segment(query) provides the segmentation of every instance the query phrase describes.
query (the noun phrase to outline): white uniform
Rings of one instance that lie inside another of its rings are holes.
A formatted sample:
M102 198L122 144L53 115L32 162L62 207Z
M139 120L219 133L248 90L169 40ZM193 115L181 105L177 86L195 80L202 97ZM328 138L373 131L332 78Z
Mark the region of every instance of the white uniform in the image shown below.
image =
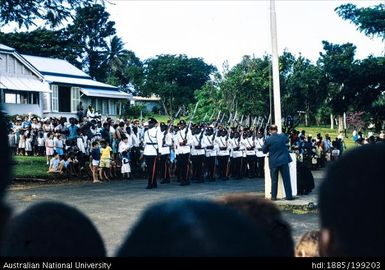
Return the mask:
M205 148L206 153L206 157L214 157L218 154L216 152L216 148L215 141L213 133L212 135L204 135L202 139L202 147ZM206 147L210 147L213 146L213 149L209 149Z
M191 137L193 137L192 142L191 155L196 156L200 155L204 155L205 154L205 150L202 146L203 137L201 137L201 132L200 134L196 134ZM202 147L200 149L196 149L197 145L198 146Z
M229 139L229 146L231 149L231 157L234 158L238 158L243 156L243 153L244 147L239 138L231 138L233 139ZM240 149L236 150L234 150L238 148Z
M246 138L241 140L241 142L243 145L245 149L245 152L247 156L252 155L256 155L255 147L255 143L253 139L253 137L248 137ZM248 150L248 148L251 148L253 147L255 148L251 150L251 149Z
M158 128L154 127L144 132L143 142L144 144L144 155L149 156L157 156L159 147L158 137L158 133L161 131Z
M267 155L263 153L262 148L264 144L264 139L262 138L256 138L255 140L256 152L256 156L259 157L264 157ZM262 150L259 150L260 149Z
M178 148L178 154L185 154L190 153L190 146L192 143L192 135L190 130L189 130L186 135L186 128L183 129L178 131L175 137L175 143L177 144ZM184 140L188 140L187 141L186 145L182 145L180 144L184 142Z
M170 147L174 146L173 145L173 134L169 132L167 132L165 136L164 132L158 132L158 141L162 142L161 143L161 145L159 149L159 153L162 155L170 154Z
M228 146L228 142L227 137L220 136L215 138L215 143L217 146L217 156L228 156L229 154ZM225 146L226 150L220 150L220 148L224 148Z

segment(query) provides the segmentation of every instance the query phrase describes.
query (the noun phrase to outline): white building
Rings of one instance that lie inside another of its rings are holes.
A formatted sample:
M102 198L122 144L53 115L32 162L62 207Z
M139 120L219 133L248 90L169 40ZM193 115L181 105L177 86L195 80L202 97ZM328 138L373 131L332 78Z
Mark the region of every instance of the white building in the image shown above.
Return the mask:
M85 111L90 103L95 110L104 115L113 117L121 114L122 107L129 99L133 99L131 95L121 91L116 87L92 80L91 77L65 60L25 55L20 55L13 48L0 44L0 100L8 114L26 114L31 113L46 117L49 116L74 116L77 110L77 106L81 100Z

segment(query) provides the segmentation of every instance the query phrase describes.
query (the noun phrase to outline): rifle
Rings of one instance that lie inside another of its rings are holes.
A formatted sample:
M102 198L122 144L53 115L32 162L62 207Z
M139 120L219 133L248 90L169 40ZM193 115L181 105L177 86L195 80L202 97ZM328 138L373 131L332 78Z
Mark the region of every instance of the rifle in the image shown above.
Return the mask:
M239 125L243 126L243 120L244 116L243 114L239 122Z
M206 112L203 118L202 122L204 122L207 116L207 112Z
M231 122L231 126L234 126L234 122L237 121L237 111L236 111L233 118Z
M197 102L192 115L190 117L188 126L186 128L186 137L187 139L188 130L190 129L192 121L194 117L197 110L198 104L199 106L199 101Z
M212 121L215 111L215 109L214 109L211 116L210 115L209 121Z
M257 118L258 117L254 117L254 118L251 125L252 128L256 128Z
M232 117L232 113L230 112L229 118L227 123L228 125L231 124Z
M248 115L244 122L243 126L250 127L250 122L249 124L250 120L250 115Z
M266 139L267 133L267 128L269 124L271 118L271 114L269 114L269 116L265 126L264 132L264 136Z
M170 132L171 127L173 124L174 119L176 119L179 115L182 109L180 106L178 111L177 111L173 117L171 117L170 122L167 129L165 130L163 138L163 144L161 145L165 145L165 142L166 134Z
M218 114L217 118L216 118L214 127L216 128L219 122L219 120L221 115L221 111L219 111Z
M221 118L220 123L224 123L223 122L225 116L225 113L224 112Z

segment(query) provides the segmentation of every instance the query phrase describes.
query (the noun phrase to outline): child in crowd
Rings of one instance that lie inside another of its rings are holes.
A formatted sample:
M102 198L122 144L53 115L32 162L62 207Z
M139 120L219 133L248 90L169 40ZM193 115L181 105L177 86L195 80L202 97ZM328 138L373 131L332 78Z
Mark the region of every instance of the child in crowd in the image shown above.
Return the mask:
M100 180L107 179L105 180L110 180L110 179L107 175L107 171L108 173L110 166L111 168L111 154L112 150L111 148L105 140L102 140L101 143L101 147L100 170L99 172ZM103 177L104 175L104 179Z
M62 160L60 160L59 155L58 153L54 153L52 159L50 160L50 164L49 168L48 173L57 173L62 174L63 172L64 165L64 161Z
M121 137L122 140L121 140L119 144L118 151L120 155L121 163L121 173L123 177L124 178L129 179L131 170L130 163L130 156L129 158L130 149L132 146L132 140L130 144L127 136L123 134Z
M25 132L24 130L20 130L19 144L18 145L19 155L20 155L24 156L25 154L26 139Z
M64 156L64 143L62 139L62 137L59 133L59 135L57 135L57 139L55 141L55 150L61 157Z
M40 156L44 156L44 152L45 144L44 134L43 132L39 132L39 137L37 138L38 148L38 155Z
M53 137L54 137L52 133L50 131L47 135L48 137L46 141L45 140L46 153L47 161L47 165L49 164L50 160L54 153L54 144Z
M33 150L32 145L32 138L31 133L28 133L27 137L26 135L25 144L25 151L27 156L31 156L33 155L32 150Z
M99 145L97 141L96 141L92 142L91 159L92 157L92 167L93 183L99 183L102 182L98 180L98 171L100 160L100 150Z
M130 179L130 174L131 170L129 156L129 151L127 150L125 150L121 152L122 160L121 172L124 179Z

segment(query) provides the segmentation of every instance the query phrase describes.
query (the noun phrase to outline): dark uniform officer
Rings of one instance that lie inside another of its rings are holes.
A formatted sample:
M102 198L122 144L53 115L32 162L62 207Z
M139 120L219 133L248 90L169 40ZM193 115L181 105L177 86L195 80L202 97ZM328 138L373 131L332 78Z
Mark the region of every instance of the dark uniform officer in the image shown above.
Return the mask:
M280 171L282 174L283 182L287 201L288 200L293 200L292 192L291 188L290 175L288 163L292 161L288 151L287 144L289 141L288 137L284 134L277 134L277 125L272 125L270 128L271 135L265 142L262 148L263 153L269 153L269 164L272 184L271 199L276 200L278 185L278 172Z

